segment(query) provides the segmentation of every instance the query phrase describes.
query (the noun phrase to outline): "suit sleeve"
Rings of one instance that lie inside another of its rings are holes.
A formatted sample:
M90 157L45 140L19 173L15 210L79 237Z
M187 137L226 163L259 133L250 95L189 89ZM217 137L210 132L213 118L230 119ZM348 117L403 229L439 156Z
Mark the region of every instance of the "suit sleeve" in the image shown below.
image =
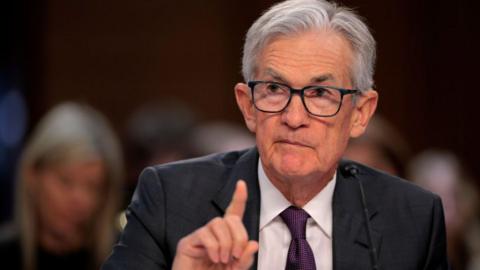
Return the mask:
M153 168L146 168L140 176L138 185L126 213L127 217L127 224L122 234L118 243L114 248L112 253L102 267L103 270L119 270L140 269L144 270L163 269L169 268L171 264L171 260L166 251L164 243L165 235L165 198L161 180Z
M435 197L432 211L431 232L429 245L429 249L427 253L426 263L423 269L426 270L443 270L450 269L448 264L447 253L446 233L443 209L441 201L439 197Z

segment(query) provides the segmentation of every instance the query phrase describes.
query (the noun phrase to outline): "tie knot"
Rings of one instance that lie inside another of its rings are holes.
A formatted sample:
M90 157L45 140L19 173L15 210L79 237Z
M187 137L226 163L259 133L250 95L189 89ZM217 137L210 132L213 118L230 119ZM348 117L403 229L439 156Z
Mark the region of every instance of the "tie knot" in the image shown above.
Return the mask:
M310 217L308 213L303 210L303 209L292 206L290 206L281 213L280 215L283 220L288 227L291 233L293 239L305 239L306 237L305 230L306 232L306 223L308 218Z

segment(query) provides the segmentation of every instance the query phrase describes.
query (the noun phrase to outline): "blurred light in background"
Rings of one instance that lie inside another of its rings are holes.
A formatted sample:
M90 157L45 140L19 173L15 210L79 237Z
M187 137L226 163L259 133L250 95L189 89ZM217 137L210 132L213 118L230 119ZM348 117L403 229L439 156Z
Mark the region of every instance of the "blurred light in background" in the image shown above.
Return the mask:
M0 98L0 144L2 148L13 148L20 144L26 129L27 120L26 105L22 94L16 89L10 89L4 96Z

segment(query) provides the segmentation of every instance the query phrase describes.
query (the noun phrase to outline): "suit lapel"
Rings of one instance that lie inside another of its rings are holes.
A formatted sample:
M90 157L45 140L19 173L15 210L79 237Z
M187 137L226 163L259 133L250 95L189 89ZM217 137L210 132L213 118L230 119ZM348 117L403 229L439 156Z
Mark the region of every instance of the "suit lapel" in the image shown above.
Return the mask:
M240 157L229 175L223 188L222 187L212 202L221 212L223 216L230 202L235 189L236 183L239 179L243 179L247 183L248 193L248 198L245 213L243 218L243 222L248 233L250 240L259 240L259 234L260 201L260 194L257 169L258 163L258 152L256 148L252 148ZM256 269L257 261L257 257L255 257L255 262L252 269Z
M379 231L374 226L374 220L378 214L376 206L373 187L369 183L361 171L353 178L344 168L346 163L342 162L337 171L337 181L334 193L333 202L333 265L335 270L348 269L362 269L364 264L369 270L371 266L371 262L369 250L369 242L367 234L360 190L358 180L362 180L369 212L369 220L372 231L372 235L373 245L377 248L377 255L380 251L381 237Z

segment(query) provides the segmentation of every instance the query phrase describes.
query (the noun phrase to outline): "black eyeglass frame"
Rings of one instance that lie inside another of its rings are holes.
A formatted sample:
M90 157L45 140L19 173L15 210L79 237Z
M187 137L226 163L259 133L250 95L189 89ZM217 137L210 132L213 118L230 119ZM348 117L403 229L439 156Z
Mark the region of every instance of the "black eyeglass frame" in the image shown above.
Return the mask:
M252 101L256 109L263 112L270 113L278 113L283 111L287 108L291 101L293 95L297 93L300 97L306 111L312 115L320 117L332 117L336 115L340 111L343 101L343 97L350 94L354 95L355 94L361 94L361 91L356 89L348 89L330 86L318 85L312 85L306 86L300 89L294 88L286 84L273 81L267 81L256 80L252 81L248 81L247 84L251 91L252 97ZM278 85L283 86L289 89L290 93L289 98L286 104L282 109L275 111L269 111L258 108L255 102L254 87L260 83L272 83ZM311 112L305 102L304 94L305 90L312 88L326 88L335 90L340 92L340 101L339 105L337 109L333 114L323 115L315 114Z

